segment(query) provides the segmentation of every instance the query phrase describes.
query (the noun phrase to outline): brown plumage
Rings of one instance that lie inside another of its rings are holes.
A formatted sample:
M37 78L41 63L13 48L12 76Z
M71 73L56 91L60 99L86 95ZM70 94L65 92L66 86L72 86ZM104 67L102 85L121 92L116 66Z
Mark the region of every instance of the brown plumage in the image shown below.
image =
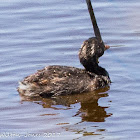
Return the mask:
M84 42L79 52L79 58L81 63L85 68L86 69L81 69L72 67L64 66L50 66L43 68L45 69L40 70L36 73L27 77L22 81L19 84L18 90L19 92L22 96L33 97L45 97L61 95L65 95L77 93L88 92L93 91L100 88L103 88L110 85L110 79L107 71L103 68L98 65L98 58L102 56L103 55L105 50L109 48L109 46L105 45L104 44L102 40L98 26L93 12L92 7L90 0L86 0L87 2L93 26L95 33L95 37L90 38Z
M63 66L50 66L43 68L45 69L40 70L34 74L27 77L21 82L20 83L18 90L21 95L28 96L41 96L46 97L60 95L79 93L93 91L97 89L102 88L109 85L110 84L110 80L107 71L103 68L100 67L96 61L97 60L99 56L103 55L105 48L101 49L101 51L99 51L98 46L99 45L96 39L97 38L90 38L84 42L81 48L79 53L79 57L81 62L85 67L87 69L81 69L73 67Z

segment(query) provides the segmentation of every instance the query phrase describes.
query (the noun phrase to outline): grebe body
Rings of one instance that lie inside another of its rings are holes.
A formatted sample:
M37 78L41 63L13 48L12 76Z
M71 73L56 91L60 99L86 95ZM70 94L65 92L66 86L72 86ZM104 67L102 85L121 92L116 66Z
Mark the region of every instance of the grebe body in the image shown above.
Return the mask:
M47 97L61 95L66 95L70 94L88 92L93 91L100 88L103 88L110 85L110 79L107 71L103 68L98 65L98 58L104 54L104 49L105 51L107 47L101 46L99 46L98 41L97 39L93 37L94 38L90 38L84 42L79 52L79 58L81 63L85 68L86 69L74 68L76 67L60 66L57 65L45 67L44 69L40 70L39 69L36 73L29 76L19 83L19 87L18 90L21 95L32 97L32 96L36 97L37 96Z
M109 48L109 46L103 44L105 43L102 40L101 36L96 20L90 0L86 0L92 23L95 34L95 37L90 38L84 42L79 52L79 58L81 63L84 67L86 69L81 69L72 67L64 66L49 66L27 77L22 81L19 84L18 90L21 95L29 97L34 97L38 96L45 97L61 95L65 95L77 93L88 92L93 91L100 88L103 88L110 85L110 80L108 72L103 68L98 65L98 58L102 56L103 55L105 50Z
M100 88L103 88L109 85L110 84L110 80L108 77L108 76L97 75L94 73L89 72L83 69L75 68L76 67L60 66L48 66L43 69L38 71L38 72L25 78L24 81L20 82L20 85L18 91L22 94L20 95L29 96L38 96L47 97L59 95L65 95L77 93L88 92L93 91Z

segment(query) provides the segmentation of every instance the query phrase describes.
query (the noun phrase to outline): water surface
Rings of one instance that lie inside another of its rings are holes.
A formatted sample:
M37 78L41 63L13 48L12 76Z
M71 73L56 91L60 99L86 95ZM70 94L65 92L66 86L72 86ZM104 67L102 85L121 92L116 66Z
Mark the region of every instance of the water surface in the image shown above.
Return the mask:
M27 101L22 101L16 89L18 86L18 82L28 75L34 73L37 69L41 69L48 65L64 65L82 68L82 67L78 59L78 51L83 41L90 37L94 36L90 19L87 9L86 2L79 0L75 1L53 0L28 1L24 0L0 0L0 63L1 67L0 72L0 113L0 139L8 138L19 139L24 139L28 137L32 139L44 138L48 137L54 139L103 139L108 140L133 139L137 140L140 136L140 113L139 109L140 101L139 86L140 88L140 46L139 48L140 40L140 2L137 0L120 0L116 1L108 0L92 1L94 7L95 13L102 35L104 42L111 46L110 50L106 51L104 55L100 60L100 65L106 68L110 75L112 82L110 89L99 90L95 92L55 98L51 99L47 99Z

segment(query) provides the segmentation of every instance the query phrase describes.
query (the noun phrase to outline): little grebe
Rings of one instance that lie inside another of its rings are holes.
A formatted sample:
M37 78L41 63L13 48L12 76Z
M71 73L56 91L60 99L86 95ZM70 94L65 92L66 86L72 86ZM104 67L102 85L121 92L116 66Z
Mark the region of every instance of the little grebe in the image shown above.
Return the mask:
M103 55L105 50L109 48L109 46L105 45L104 44L101 38L94 14L90 10L90 14L94 17L90 20L94 20L93 27L94 27L95 35L96 37L89 38L88 40L84 41L84 42L79 52L79 58L81 63L85 68L86 69L74 68L76 67L61 66L57 66L57 65L45 67L44 69L40 70L36 73L25 78L23 81L19 82L19 85L18 90L21 95L29 97L38 97L36 96L46 97L60 95L66 95L70 94L88 92L93 91L100 88L103 88L110 85L110 80L108 72L103 68L98 65L98 58L102 56ZM88 8L91 9L91 4L89 0L87 0Z

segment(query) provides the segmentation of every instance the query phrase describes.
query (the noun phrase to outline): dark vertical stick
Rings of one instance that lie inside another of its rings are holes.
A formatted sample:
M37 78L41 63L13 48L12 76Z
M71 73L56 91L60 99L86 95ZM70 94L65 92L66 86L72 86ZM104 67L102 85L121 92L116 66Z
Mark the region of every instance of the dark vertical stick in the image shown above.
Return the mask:
M102 40L99 28L98 27L94 13L91 2L90 0L86 0L88 8L88 9L92 23L95 34L95 35L99 41L100 42L102 42Z

